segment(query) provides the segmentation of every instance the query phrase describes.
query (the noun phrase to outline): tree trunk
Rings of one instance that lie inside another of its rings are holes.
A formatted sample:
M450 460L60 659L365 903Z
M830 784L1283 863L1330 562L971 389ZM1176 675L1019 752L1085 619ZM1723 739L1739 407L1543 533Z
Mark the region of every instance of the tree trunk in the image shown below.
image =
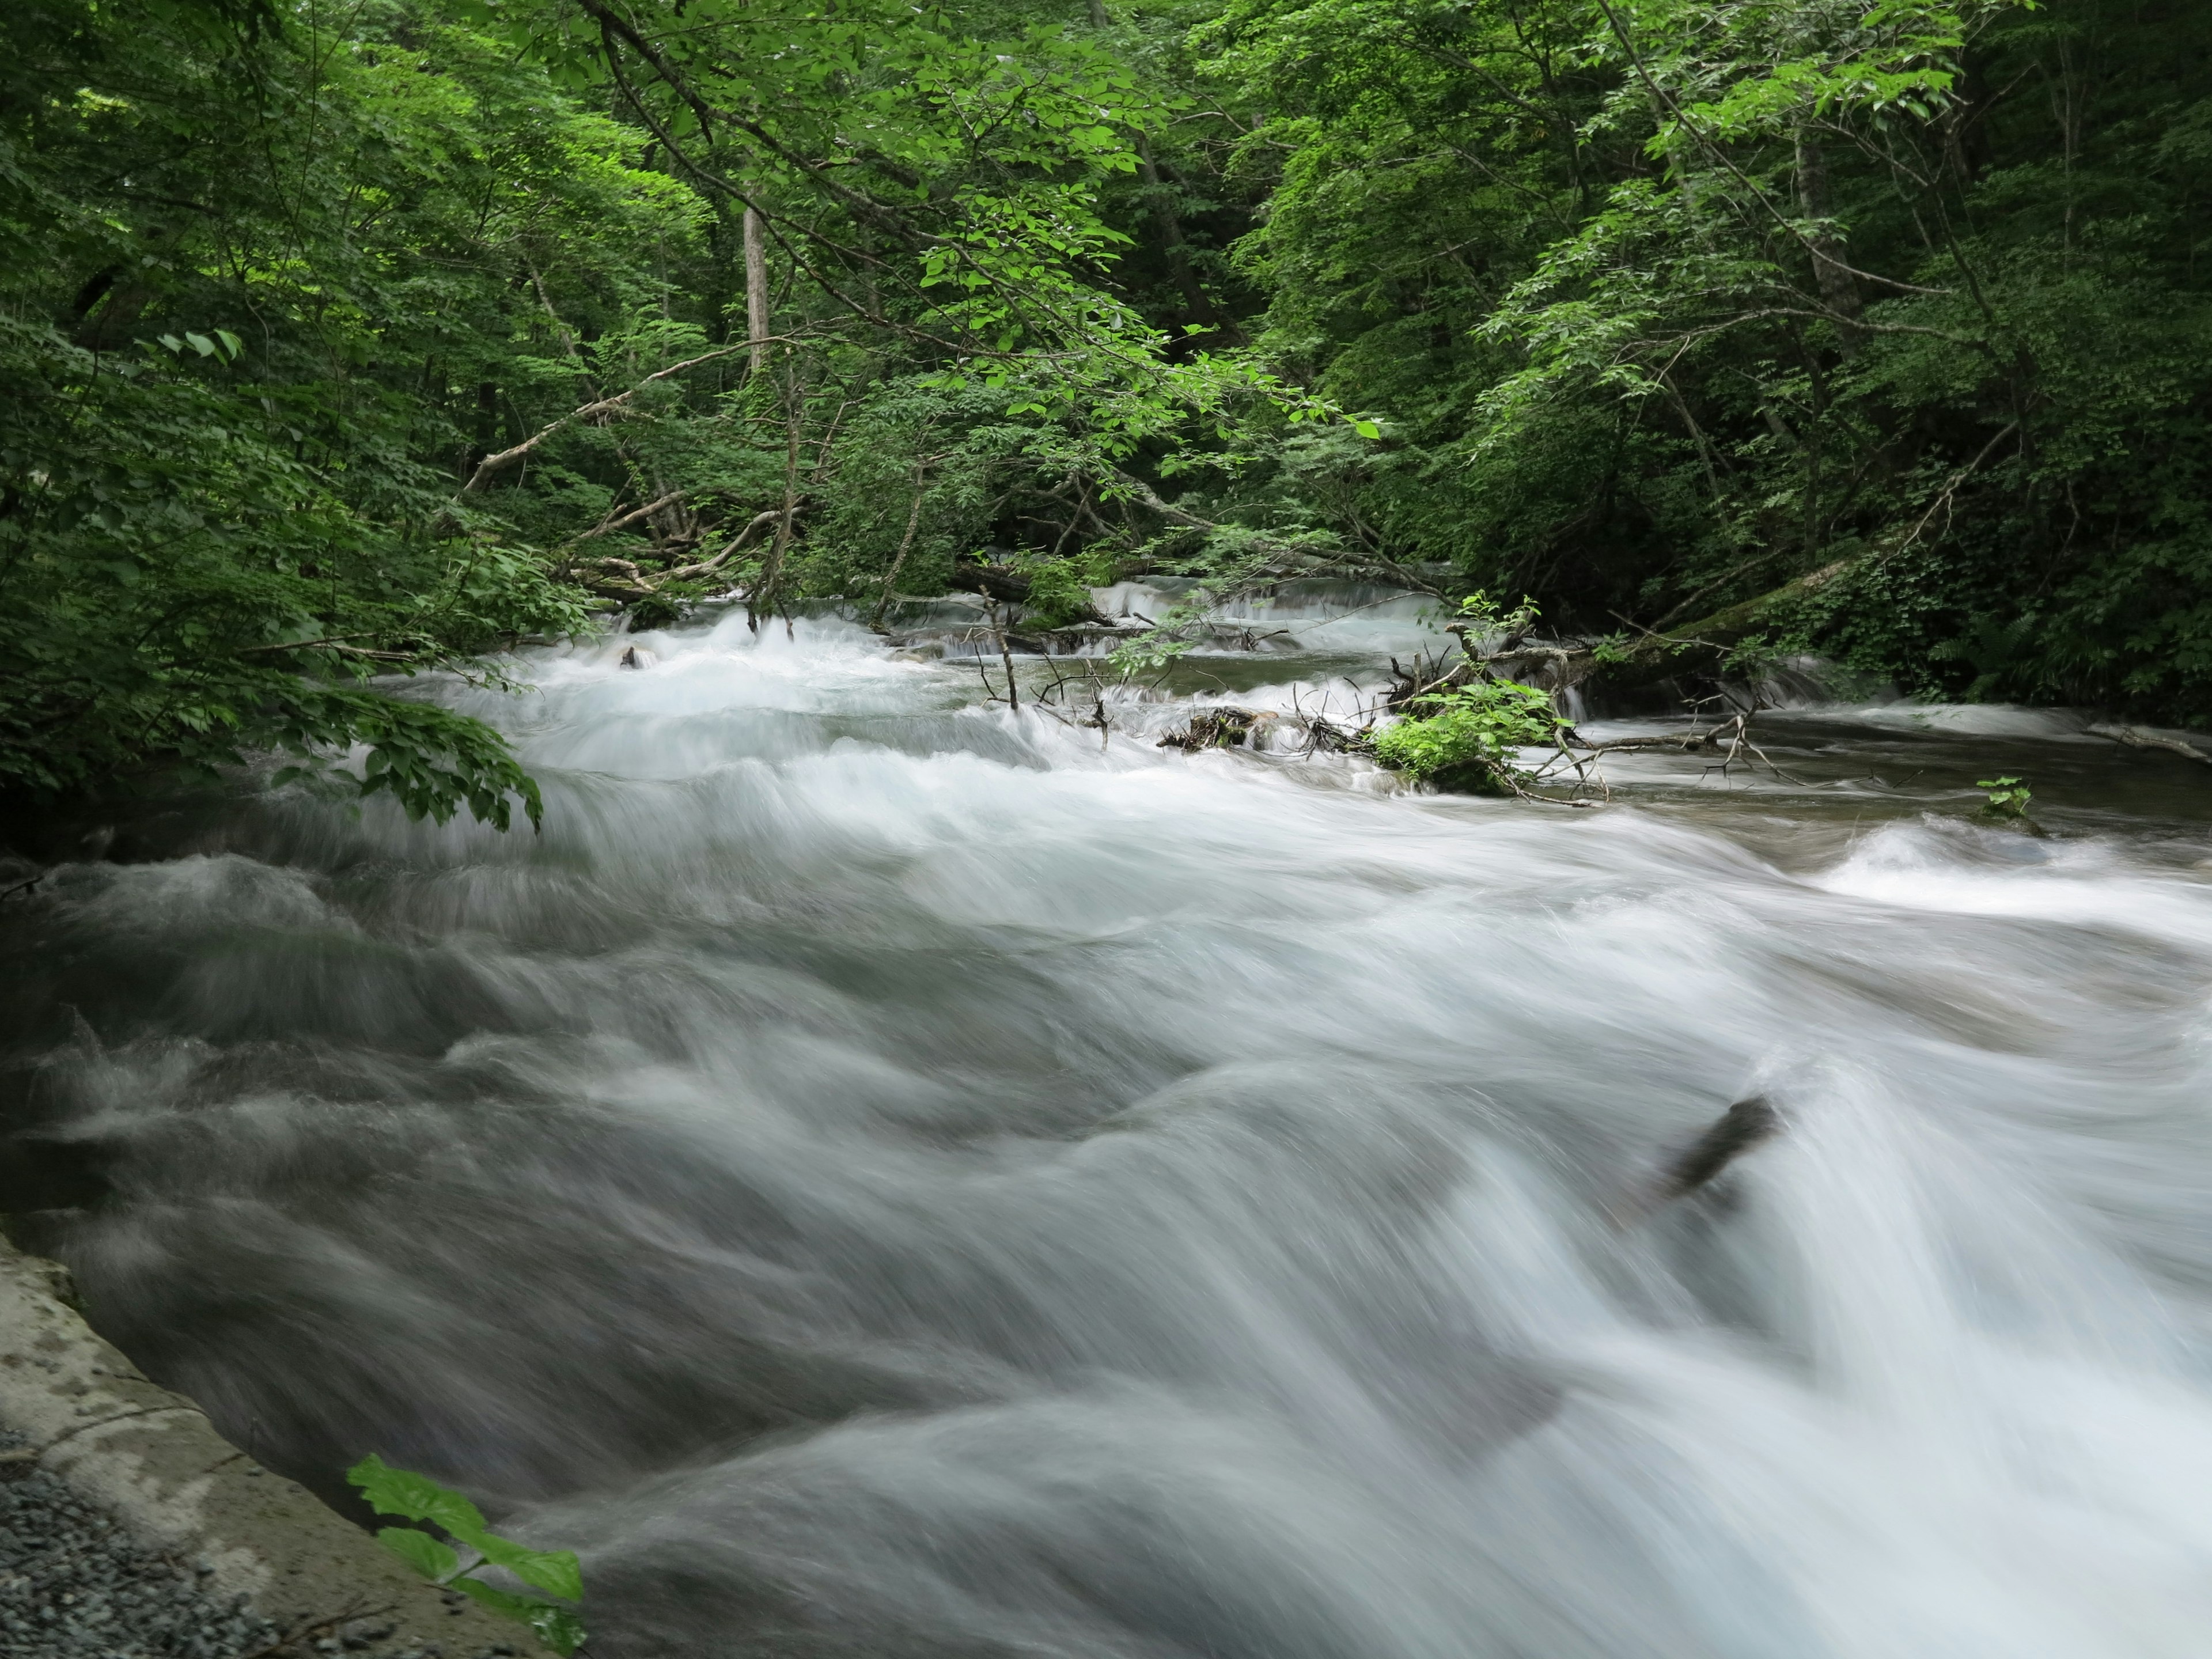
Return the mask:
M918 459L914 467L914 488L909 514L902 536L884 580L882 592L871 618L870 626L879 630L882 618L894 594L896 580L915 540L919 523L927 495L927 462Z
M764 223L757 210L747 205L743 213L743 239L745 270L748 337L751 343L750 364L754 374L763 374L768 367L769 321L769 295L765 251Z
M1243 333L1217 310L1198 279L1170 190L1152 157L1149 142L1139 137L1136 144L1140 178L1160 234L1166 261L1185 302L1186 319L1217 326L1232 343L1242 343Z
M798 460L805 407L802 390L787 366L784 388L787 434L787 449L782 503L773 541L760 576L747 593L748 628L757 632L762 608L772 609L781 602L780 584L799 505Z
M1864 332L1858 325L1863 306L1855 280L1844 262L1842 244L1825 222L1813 228L1806 238L1812 251L1814 276L1825 306L1836 318L1841 352L1847 358L1856 354ZM1831 213L1826 163L1818 140L1801 127L1795 150L1800 209L1808 219L1826 222Z

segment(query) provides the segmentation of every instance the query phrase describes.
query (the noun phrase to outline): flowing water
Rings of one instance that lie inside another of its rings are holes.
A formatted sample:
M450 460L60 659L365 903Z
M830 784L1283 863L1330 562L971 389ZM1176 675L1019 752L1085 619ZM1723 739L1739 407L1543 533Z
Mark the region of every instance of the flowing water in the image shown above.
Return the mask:
M27 1242L69 1259L101 1327L266 1462L319 1486L368 1449L465 1484L535 1540L582 1549L597 1654L1304 1659L2191 1656L2212 1651L2212 775L2021 712L1809 708L1766 721L1781 777L1650 757L1614 767L1615 804L1590 812L1403 793L1356 759L1156 748L1178 707L1121 702L1106 733L1037 709L982 703L978 665L915 659L831 619L751 633L734 614L652 640L646 669L618 668L617 642L539 656L526 698L449 691L505 724L547 790L543 836L426 825L260 787L157 811L0 910L9 1056L4 1206ZM1263 707L1345 706L1419 625L1386 605L1243 657L1182 664L1167 689ZM1771 1097L1784 1129L1695 1197L1655 1205L1654 1175L1733 1099ZM1973 823L1977 775L2031 775L2047 838Z

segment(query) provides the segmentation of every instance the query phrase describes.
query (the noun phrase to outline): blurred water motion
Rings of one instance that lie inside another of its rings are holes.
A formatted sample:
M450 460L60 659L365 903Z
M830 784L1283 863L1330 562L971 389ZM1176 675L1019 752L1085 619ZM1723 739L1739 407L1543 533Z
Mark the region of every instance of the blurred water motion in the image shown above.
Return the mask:
M583 1547L597 1654L1210 1656L1214 1659L2188 1656L2212 1653L2212 901L2194 828L2088 817L2047 842L1984 828L1912 795L1880 739L1919 714L1793 715L1803 787L1766 780L1696 811L1697 763L1635 762L1620 805L1585 814L1406 795L1357 759L1162 751L1150 739L1187 706L1121 702L1118 737L980 702L974 665L908 660L833 620L749 631L735 615L653 639L649 668L621 670L617 641L537 658L526 699L448 690L509 728L547 790L544 836L423 826L288 792L252 793L152 860L66 866L5 918L18 1152L66 1164L28 1228L75 1266L101 1326L268 1462L320 1483L368 1449L520 1508L525 1534ZM1698 1195L1647 1213L1638 1195L1731 1100L1769 1095L1784 1127ZM1291 653L1241 703L1299 708L1358 693ZM2069 763L2070 725L2039 715L1983 730Z

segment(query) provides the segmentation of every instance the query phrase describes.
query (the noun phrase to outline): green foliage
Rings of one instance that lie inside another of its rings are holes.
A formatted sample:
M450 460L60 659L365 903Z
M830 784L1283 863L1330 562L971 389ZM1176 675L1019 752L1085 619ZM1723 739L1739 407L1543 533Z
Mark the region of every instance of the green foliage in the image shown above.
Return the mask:
M1542 612L1534 599L1526 595L1510 611L1502 610L1498 603L1484 592L1480 590L1462 599L1458 608L1458 621L1470 631L1480 635L1521 636L1529 632Z
M1023 619L1026 625L1041 628L1060 627L1091 611L1089 571L1076 561L1065 556L1032 556L1017 561L1017 568L1030 580L1030 596L1024 605Z
M466 1562L452 1546L416 1528L383 1528L376 1533L380 1543L438 1585L459 1590L501 1615L529 1625L549 1648L565 1657L586 1639L584 1628L574 1612L548 1601L505 1591L472 1575L486 1564L505 1569L526 1583L561 1601L580 1602L583 1595L580 1570L574 1553L535 1551L489 1532L480 1511L467 1498L418 1474L394 1468L373 1454L348 1471L348 1480L378 1514L431 1522L473 1554Z
M1825 653L1943 695L2099 701L2212 718L2212 406L2200 368L2212 347L2212 201L2194 184L2212 149L2212 69L2190 6L2058 0L2033 8L2001 0L1231 0L1198 27L1210 83L1246 124L1222 168L1267 203L1235 256L1267 295L1261 343L1341 404L1387 414L1384 450L1325 506L1329 524L1401 559L1440 558L1494 590L1534 592L1564 626L1610 634L1621 618L1658 631L1837 567L1774 647Z
M303 0L280 9L201 0L27 0L0 12L0 604L11 647L0 688L0 794L40 802L282 750L301 772L430 817L538 817L537 794L495 735L406 695L405 677L456 672L492 684L516 643L582 630L612 604L647 623L732 590L759 611L836 596L872 619L992 545L1031 578L1035 624L1079 615L1085 586L1148 570L1199 577L1205 587L1115 659L1152 673L1204 634L1203 605L1313 574L1534 597L1458 621L1476 634L1557 627L1641 640L1821 574L1763 622L1762 652L1820 652L1942 696L2108 702L2175 718L2212 718L2212 67L2180 0L1225 0L1115 7L1103 25L1027 0ZM763 340L749 344L748 239L768 276Z
M1987 792L1984 805L1981 810L1985 816L2005 820L2025 819L2033 793L2018 777L2002 776L1978 781L1975 787Z
M1032 488L1079 491L1094 511L1140 447L1234 443L1242 425L1328 421L1327 406L1247 358L1179 348L1101 279L1130 238L1101 216L1102 191L1182 104L1094 39L1006 12L708 3L592 14L568 0L382 0L261 12L149 0L31 0L0 19L0 368L16 395L0 404L0 593L14 647L0 693L0 791L41 800L124 786L155 768L218 769L271 748L361 793L389 793L413 815L538 816L538 793L489 729L394 696L392 678L453 668L498 684L498 655L519 641L582 629L593 599L674 604L735 582L769 607L792 595L885 590L911 490L922 495L902 584L925 593ZM767 225L777 344L758 365L746 349L740 210L750 203ZM1072 611L1091 557L1084 540L1036 565L1047 613ZM725 110L711 104L732 64L746 64L744 95Z
M1556 746L1564 721L1554 711L1547 693L1515 682L1486 678L1422 699L1414 713L1376 732L1373 750L1382 763L1417 781L1441 780L1473 787L1510 791L1531 781L1514 758L1522 748Z
M208 7L46 2L0 19L0 146L17 187L0 204L0 371L19 394L0 404L0 606L10 618L10 672L0 683L0 791L38 799L124 786L153 765L210 769L267 749L440 820L462 807L504 828L517 799L534 823L538 795L489 727L392 695L385 678L471 663L520 638L582 628L581 599L504 517L456 495L455 468L505 411L459 404L454 386L520 367L511 251L520 234L545 264L595 214L624 219L606 123L529 108L544 79L495 58L482 41L398 8L368 11L365 33L331 42L312 7L281 27Z
M1126 680L1144 674L1158 672L1196 648L1198 641L1171 637L1171 629L1154 629L1138 637L1117 644L1108 658L1112 667Z

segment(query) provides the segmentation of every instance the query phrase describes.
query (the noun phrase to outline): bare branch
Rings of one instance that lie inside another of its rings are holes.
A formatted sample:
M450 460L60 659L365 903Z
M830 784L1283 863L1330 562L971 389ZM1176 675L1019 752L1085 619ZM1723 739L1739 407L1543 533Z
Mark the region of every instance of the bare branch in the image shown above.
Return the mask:
M749 338L719 348L648 374L626 391L588 403L552 422L525 441L483 458L459 493L465 495L480 490L493 475L523 458L544 441L578 422L609 414L627 406L638 392L654 383L716 360L749 350L762 342ZM799 337L770 336L765 341L791 343Z

